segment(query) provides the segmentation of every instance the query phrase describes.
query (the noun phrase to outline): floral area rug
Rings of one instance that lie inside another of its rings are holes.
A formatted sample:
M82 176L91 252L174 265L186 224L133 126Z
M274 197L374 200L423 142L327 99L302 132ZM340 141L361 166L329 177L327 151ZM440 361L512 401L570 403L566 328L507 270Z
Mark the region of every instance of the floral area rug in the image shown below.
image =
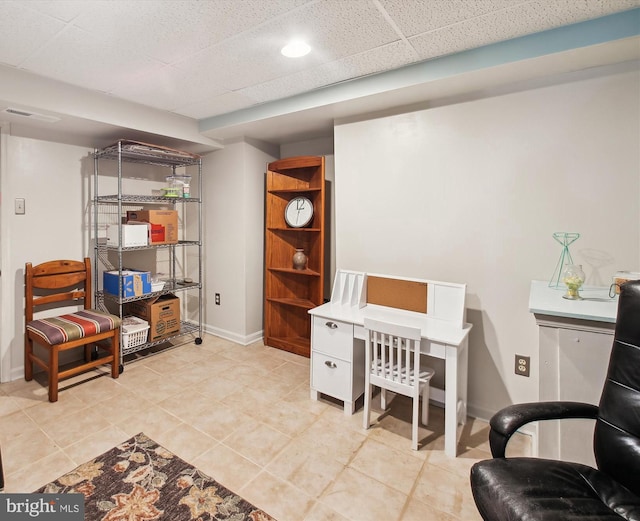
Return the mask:
M276 521L272 517L219 484L208 476L162 447L142 433L134 437L39 489L35 493L83 493L85 498L85 521Z

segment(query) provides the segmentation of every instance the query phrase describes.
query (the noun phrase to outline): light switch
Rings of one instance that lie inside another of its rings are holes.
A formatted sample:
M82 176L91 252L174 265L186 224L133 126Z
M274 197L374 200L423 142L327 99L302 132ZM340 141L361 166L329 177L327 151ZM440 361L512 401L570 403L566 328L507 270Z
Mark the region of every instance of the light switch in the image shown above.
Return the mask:
M26 214L25 213L25 199L23 198L16 198L15 201L15 214L20 215Z

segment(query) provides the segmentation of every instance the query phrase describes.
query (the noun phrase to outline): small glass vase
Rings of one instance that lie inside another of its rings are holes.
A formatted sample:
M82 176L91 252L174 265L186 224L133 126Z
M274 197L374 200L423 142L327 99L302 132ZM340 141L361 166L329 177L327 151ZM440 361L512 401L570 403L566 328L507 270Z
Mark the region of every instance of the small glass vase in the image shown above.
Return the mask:
M579 293L579 291L585 280L585 275L581 265L575 265L571 264L566 266L562 273L562 282L567 286L567 293L562 297L569 300L583 300Z

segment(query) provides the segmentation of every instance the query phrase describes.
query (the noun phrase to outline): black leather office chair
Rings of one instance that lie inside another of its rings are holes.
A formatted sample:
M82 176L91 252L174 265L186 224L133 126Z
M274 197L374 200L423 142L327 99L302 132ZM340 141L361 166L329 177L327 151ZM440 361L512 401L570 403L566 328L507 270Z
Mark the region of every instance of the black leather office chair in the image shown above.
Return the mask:
M619 297L617 321L608 371L599 406L570 402L546 402L512 405L500 411L491 419L490 444L494 459L477 462L471 469L471 487L476 505L484 521L525 521L640 520L640 281L623 283ZM505 458L505 447L512 434L520 427L532 421L564 418L595 418L594 447L597 469L582 464L537 458Z

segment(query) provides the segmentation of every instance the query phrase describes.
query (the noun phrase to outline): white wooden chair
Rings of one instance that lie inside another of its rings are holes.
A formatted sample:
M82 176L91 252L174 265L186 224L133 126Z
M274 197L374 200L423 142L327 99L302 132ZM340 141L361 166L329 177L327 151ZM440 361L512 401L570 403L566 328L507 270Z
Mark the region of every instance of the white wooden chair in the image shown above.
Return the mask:
M412 398L413 402L412 427L412 450L418 450L418 423L419 399L422 394L422 422L425 426L428 421L429 388L431 379L435 373L433 369L420 366L420 347L421 333L420 329L365 318L364 325L366 335L365 350L365 399L363 419L363 426L366 430L371 426L370 417L372 390L373 386L381 387L381 406L386 409L386 390Z

